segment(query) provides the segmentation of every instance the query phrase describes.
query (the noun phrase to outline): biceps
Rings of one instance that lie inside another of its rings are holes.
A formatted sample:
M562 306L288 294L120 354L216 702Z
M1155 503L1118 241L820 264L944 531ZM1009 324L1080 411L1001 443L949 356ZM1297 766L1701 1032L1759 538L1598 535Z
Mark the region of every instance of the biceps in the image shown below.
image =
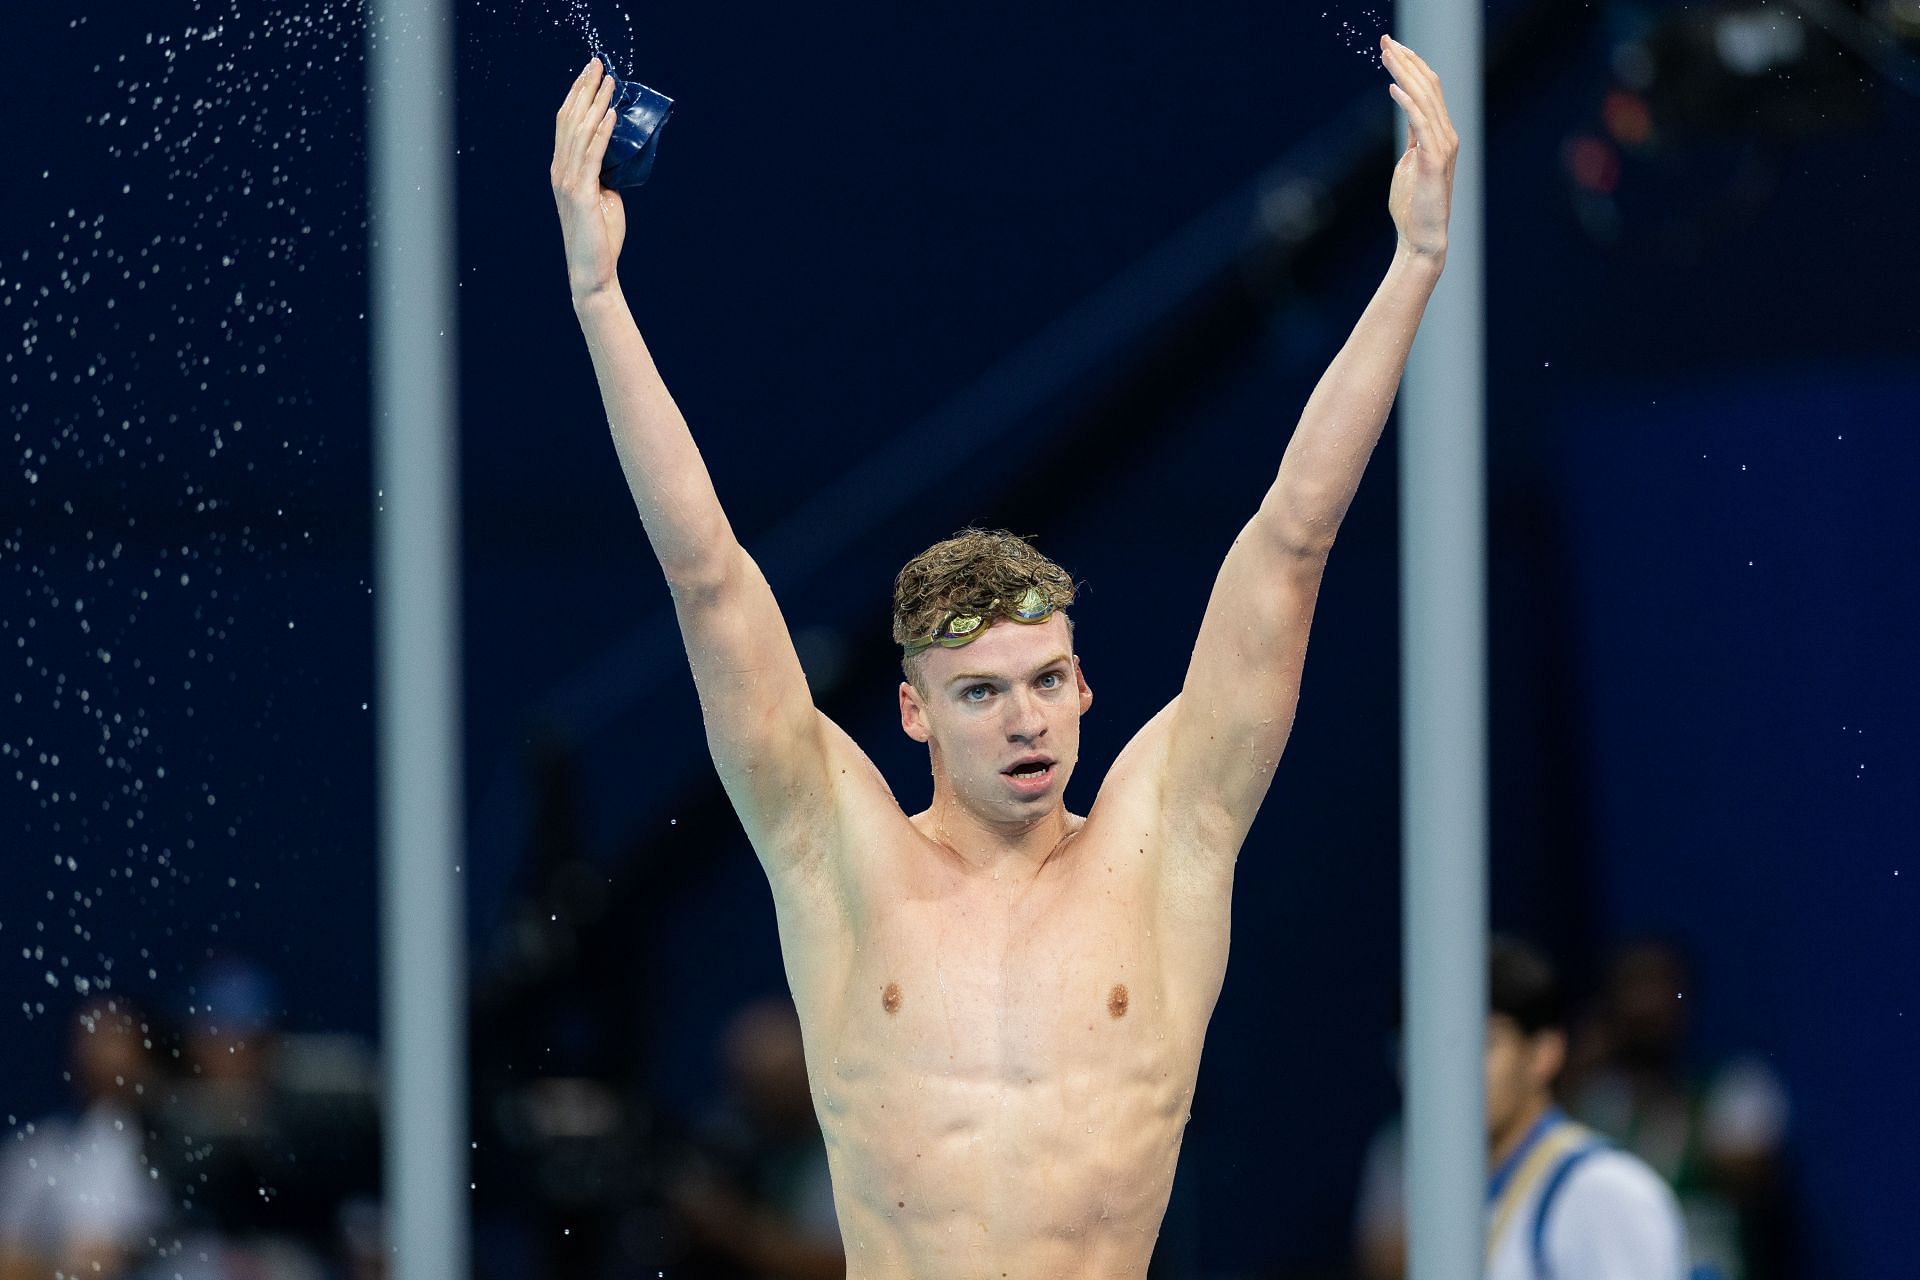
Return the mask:
M1249 741L1272 738L1276 751L1291 721L1320 581L1321 563L1279 553L1259 558L1258 565L1235 564L1232 556L1216 584L1192 656L1181 696L1193 715Z
M742 550L716 581L676 587L675 604L699 698L708 747L731 799L755 840L785 825L792 815L825 802L824 739L807 684L782 615L761 571Z
M1292 725L1319 580L1318 562L1291 562L1283 553L1256 572L1235 572L1231 558L1216 586L1193 653L1174 723L1168 765L1169 794L1198 813L1209 812L1244 833L1265 794Z

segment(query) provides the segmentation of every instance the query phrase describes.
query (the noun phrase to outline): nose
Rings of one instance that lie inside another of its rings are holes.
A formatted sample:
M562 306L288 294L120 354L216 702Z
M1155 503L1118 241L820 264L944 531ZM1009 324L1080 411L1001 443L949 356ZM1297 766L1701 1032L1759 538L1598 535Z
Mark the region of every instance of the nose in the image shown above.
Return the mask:
M1007 700L1009 709L1007 728L1008 740L1030 745L1038 741L1047 732L1047 724L1043 710L1038 699L1030 692L1022 692Z

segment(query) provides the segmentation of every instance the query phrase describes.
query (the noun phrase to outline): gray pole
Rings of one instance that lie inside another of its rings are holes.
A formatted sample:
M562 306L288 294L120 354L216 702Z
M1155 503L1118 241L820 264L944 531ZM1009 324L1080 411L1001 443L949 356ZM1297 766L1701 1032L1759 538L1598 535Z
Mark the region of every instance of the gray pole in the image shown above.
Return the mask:
M388 1236L397 1280L463 1280L468 1274L464 964L460 862L462 824L457 475L455 440L457 353L454 293L452 36L446 0L371 0L369 11L371 334L374 396L383 1028Z
M1484 1275L1486 1137L1483 1063L1486 1001L1487 760L1483 190L1482 6L1469 0L1404 0L1399 37L1439 72L1460 142L1447 265L1410 360L1401 399L1401 458L1404 949L1407 1190L1410 1280L1475 1280Z

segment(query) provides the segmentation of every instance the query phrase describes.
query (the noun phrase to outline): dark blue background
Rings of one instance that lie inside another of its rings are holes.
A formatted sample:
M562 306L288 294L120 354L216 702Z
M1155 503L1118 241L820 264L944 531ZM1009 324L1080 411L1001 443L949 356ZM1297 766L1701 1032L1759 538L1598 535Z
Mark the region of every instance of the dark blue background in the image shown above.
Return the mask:
M1828 90L1830 127L1782 141L1750 121L1656 134L1605 201L1575 192L1562 149L1600 128L1618 38L1664 10L1609 4L1538 45L1491 115L1488 149L1496 922L1542 940L1584 981L1606 942L1653 930L1681 938L1697 962L1699 1053L1763 1052L1784 1076L1821 1275L1896 1275L1909 1252L1916 1048L1916 593L1920 378L1912 304L1916 99L1865 72ZM24 1119L61 1096L59 1025L77 974L178 1011L206 959L232 949L274 965L293 1026L376 1028L363 110L359 34L350 12L170 2L10 12L0 104L13 125L0 246L10 450L0 472L0 843L11 877L0 915L0 1111ZM634 14L633 70L680 101L652 185L631 198L626 290L750 551L820 486L899 438L1358 100L1390 107L1368 47L1381 13L1309 6L990 6L949 13L844 5L656 8ZM692 690L670 632L604 679L594 663L668 607L611 452L570 308L545 174L552 112L587 48L571 26L517 4L460 13L460 207L472 936L484 961L521 869L532 809L520 773L527 744L553 730L579 738L594 846L701 864L663 924L632 942L653 957L657 1089L684 1104L706 1093L714 1031L739 1000L781 982L766 890L731 820L715 809ZM1390 436L1334 553L1290 754L1240 863L1234 959L1212 1032L1165 1243L1175 1260L1214 1275L1340 1258L1363 1140L1394 1098L1385 1049L1398 959L1394 479ZM1175 691L1214 567L1269 481L1295 414L1388 261L1384 155L1378 211L1220 372L1164 405L1154 430L1045 450L1088 386L1046 397L966 467L903 478L919 495L900 513L849 512L863 535L821 572L773 579L795 633L857 658L834 707L912 807L926 798L925 760L894 727L892 677L877 653L893 568L965 521L1001 514L1088 584L1077 619L1098 706L1088 725L1079 804L1132 730ZM148 736L103 752L99 709L141 726ZM1528 6L1491 5L1494 29Z

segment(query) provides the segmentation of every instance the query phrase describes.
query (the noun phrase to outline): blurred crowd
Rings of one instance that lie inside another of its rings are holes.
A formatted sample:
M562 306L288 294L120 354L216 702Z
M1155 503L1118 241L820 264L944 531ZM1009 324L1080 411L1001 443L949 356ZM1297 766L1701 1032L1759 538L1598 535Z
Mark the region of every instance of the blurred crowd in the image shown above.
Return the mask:
M240 960L216 962L192 987L191 1003L162 1014L115 995L94 995L74 1012L68 1044L72 1101L67 1110L17 1125L0 1156L0 1280L46 1280L54 1275L212 1280L243 1276L293 1280L378 1274L371 1265L349 1267L353 1243L368 1244L363 1224L377 1213L377 1099L372 1054L352 1037L283 1034L278 1027L276 987L265 972ZM377 1247L363 1262L378 1263Z
M95 1276L108 1280L375 1280L388 1274L381 1202L377 1070L369 1045L349 1037L281 1034L272 1024L272 985L257 969L233 963L215 973L178 1029L117 996L89 999L72 1016L70 1108L17 1125L0 1158L0 1280ZM617 1274L622 1256L698 1277L835 1277L845 1274L824 1149L814 1118L797 1018L784 1000L765 1000L741 1008L726 1025L712 1105L685 1122L635 1121L649 1109L599 1079L537 1076L478 1100L489 1138L504 1154L487 1195L475 1193L479 1275Z
M471 1009L473 1274L484 1277L656 1275L811 1279L845 1274L823 1142L814 1115L797 1016L785 998L751 999L724 1018L703 1100L677 1110L659 1103L652 1079L644 952L630 941L680 891L686 867L629 849L616 885L583 846L571 761L549 752L534 764L539 808L522 877L474 977ZM390 1250L381 1199L380 1069L374 1047L358 1036L289 1032L279 985L261 966L232 956L210 965L175 1006L147 1009L119 994L93 994L73 1010L67 1043L71 1104L54 1114L16 1118L0 1148L0 1280L381 1280Z

